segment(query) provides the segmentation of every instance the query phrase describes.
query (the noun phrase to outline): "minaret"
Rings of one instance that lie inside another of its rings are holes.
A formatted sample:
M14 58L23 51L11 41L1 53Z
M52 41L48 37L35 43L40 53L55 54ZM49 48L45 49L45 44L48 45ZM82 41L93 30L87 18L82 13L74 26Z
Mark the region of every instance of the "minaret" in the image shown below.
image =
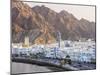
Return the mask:
M61 46L60 41L61 43L61 34L58 30L57 34L58 44L59 49Z
M25 36L24 45L27 47L29 47L29 37L27 36Z
M25 47L29 47L29 40L28 31L25 32L24 44Z

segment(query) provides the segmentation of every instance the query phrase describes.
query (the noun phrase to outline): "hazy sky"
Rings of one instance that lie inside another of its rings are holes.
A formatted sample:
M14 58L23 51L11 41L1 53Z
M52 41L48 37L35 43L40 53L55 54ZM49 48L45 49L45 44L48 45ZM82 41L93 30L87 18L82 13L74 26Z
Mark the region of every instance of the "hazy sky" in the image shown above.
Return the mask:
M40 3L28 2L24 2L26 3L30 6L33 7L37 5L41 6L42 5L46 5L44 6L48 7L57 12L60 12L62 10L66 10L68 12L73 14L77 19L81 19L82 18L86 19L90 21L94 21L95 23L95 7L93 6L83 6L75 5L71 5L57 4L52 4L48 3L50 4L44 3Z

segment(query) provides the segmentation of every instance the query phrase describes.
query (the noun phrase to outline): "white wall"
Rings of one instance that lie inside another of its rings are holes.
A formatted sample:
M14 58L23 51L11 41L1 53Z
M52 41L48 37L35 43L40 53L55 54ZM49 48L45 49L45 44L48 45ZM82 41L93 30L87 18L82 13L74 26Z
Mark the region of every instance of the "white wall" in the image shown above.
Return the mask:
M0 0L0 75L7 75L11 74L9 73L10 69L10 3L9 1L11 0ZM84 74L89 75L87 74L92 75L98 75L98 74L100 71L100 53L99 55L100 51L100 45L99 47L100 43L100 33L99 35L100 29L100 0L35 0L37 1L41 1L46 2L44 1L49 2L58 2L65 3L80 4L89 4L96 5L97 7L97 19L96 17L97 21L97 70L86 71L82 71L66 72L60 72L50 73L46 73L36 74L39 75L58 75L56 74L61 75L86 75ZM26 74L29 75L31 74ZM36 75L35 73L34 75Z

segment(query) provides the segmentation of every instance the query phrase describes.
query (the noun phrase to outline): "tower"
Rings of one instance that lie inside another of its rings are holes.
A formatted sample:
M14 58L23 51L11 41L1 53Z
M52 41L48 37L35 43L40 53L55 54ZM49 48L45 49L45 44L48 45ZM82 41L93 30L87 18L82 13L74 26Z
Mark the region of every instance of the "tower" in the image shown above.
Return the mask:
M24 47L29 47L29 39L28 30L26 30L24 34L25 35L24 40Z
M60 41L61 43L61 34L58 30L57 35L58 45L59 49L61 46Z
M24 45L28 47L29 45L29 37L27 36L25 36Z

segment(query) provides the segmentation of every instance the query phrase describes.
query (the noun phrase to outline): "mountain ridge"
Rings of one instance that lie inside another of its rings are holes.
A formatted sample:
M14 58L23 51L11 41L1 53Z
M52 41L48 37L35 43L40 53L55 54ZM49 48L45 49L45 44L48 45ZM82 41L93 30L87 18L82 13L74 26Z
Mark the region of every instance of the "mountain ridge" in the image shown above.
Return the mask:
M62 40L68 40L66 39L73 40L79 40L80 38L84 38L89 39L87 38L95 39L95 23L82 18L82 19L79 20L73 16L74 15L64 10L62 10L62 11L58 13L51 9L43 5L41 6L36 6L31 8L30 6L24 3L19 1L20 2L16 2L16 0L12 0L12 9L11 7L12 15L12 41L16 43L17 42L24 42L24 39L26 35L25 34L27 33L30 39L30 42L33 43L42 43L42 44L55 42L57 39L57 33L58 31L61 32L62 38ZM35 36L36 35L38 36Z

